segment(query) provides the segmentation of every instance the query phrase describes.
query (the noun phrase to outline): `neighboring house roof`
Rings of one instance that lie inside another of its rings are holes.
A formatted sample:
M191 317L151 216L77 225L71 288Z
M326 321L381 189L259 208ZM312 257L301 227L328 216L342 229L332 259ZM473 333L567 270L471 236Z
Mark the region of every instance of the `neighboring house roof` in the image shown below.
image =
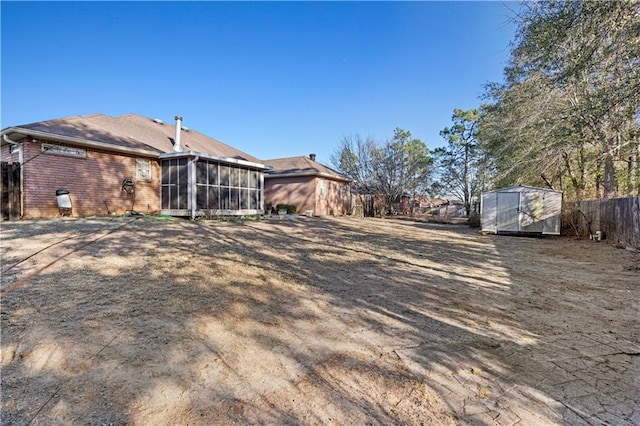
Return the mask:
M351 182L349 179L332 169L305 156L299 156L295 157L289 157L262 161L265 165L273 169L265 172L265 178L282 177L307 176L318 176L346 182Z
M11 127L3 130L2 134L7 134L10 139L17 140L25 136L47 139L124 152L128 152L158 156L164 153L175 153L173 146L176 129L176 124L169 124L134 114L128 114L114 117L101 114L93 114L84 116L79 115ZM257 163L262 163L258 159L224 143L193 130L182 127L182 131L180 136L182 151L207 154L218 157L229 158ZM11 138L12 134L16 133L17 137Z

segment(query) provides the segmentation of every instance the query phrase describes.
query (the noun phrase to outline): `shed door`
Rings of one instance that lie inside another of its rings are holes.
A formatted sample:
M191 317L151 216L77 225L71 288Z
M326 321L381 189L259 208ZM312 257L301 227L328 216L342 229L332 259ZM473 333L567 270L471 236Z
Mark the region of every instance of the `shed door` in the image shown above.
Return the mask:
M481 197L481 219L482 231L487 232L496 232L496 212L497 208L496 203L496 192L490 192L488 193L483 193Z
M537 191L521 192L521 232L532 232L541 233L543 230L544 210L543 205L543 197L541 192Z
M519 193L515 192L503 192L501 193L497 193L497 231L512 232L519 232Z

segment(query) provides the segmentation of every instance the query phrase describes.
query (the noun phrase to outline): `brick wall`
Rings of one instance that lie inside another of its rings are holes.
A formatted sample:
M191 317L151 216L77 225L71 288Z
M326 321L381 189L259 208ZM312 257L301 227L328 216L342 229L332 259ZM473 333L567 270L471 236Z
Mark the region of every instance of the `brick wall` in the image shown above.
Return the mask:
M136 158L145 158L97 150L83 148L86 152L86 158L42 152L42 141L24 143L24 218L57 217L59 212L55 193L57 189L65 189L69 191L72 202L72 216L107 215L106 201L111 212L121 214L132 208L131 198L121 190L123 178L132 177L136 183L136 194L133 210L145 213L157 213L160 209L160 196L159 185L160 171L158 162L151 158L151 181L137 181L136 176ZM50 142L55 145L72 147L72 145Z
M286 177L269 178L265 177L264 197L265 203L271 202L274 208L278 204L285 204L296 205L297 211L302 213L306 210L315 210L315 179L310 176Z
M265 203L271 202L274 207L278 204L292 204L297 206L297 213L301 214L308 210L312 210L314 215L344 215L349 213L350 202L349 197L350 191L347 183L346 192L346 197L342 197L342 183L325 178L325 193L323 197L320 196L320 178L313 176L300 176L296 177L287 177L265 178Z
M342 182L326 179L326 195L323 202L324 212L325 215L345 215L349 213L349 207L350 203L348 198L350 194L348 184ZM342 195L342 189L343 185L348 185L345 189L345 196Z
M11 154L10 149L11 145L7 144L3 144L0 151L0 160L4 162L14 163L15 162L19 162L19 156L17 151Z

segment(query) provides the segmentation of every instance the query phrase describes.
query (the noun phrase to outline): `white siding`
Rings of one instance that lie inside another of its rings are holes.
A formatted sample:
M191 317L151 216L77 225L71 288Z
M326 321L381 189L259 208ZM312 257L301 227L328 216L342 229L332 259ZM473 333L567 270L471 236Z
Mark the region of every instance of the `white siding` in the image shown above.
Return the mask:
M519 232L519 199L520 194L511 192L497 192L497 231L514 232Z
M497 206L497 199L496 192L489 192L487 193L483 193L481 197L481 230L484 232L490 232L495 233L497 229L497 220L496 216Z
M562 195L560 191L524 186L514 186L484 193L481 198L481 217L482 231L496 233L539 233L551 235L560 235Z
M544 207L545 211L542 234L560 235L561 219L562 193L556 192L545 192Z

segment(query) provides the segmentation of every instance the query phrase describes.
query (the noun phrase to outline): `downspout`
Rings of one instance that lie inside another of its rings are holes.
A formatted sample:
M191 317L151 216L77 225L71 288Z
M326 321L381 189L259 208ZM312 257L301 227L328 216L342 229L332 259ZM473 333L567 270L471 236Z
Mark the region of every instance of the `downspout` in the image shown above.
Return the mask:
M24 212L24 166L23 168L24 160L24 147L23 143L14 141L8 138L7 134L3 134L3 140L9 144L18 146L18 151L19 159L18 161L20 165L20 218L22 219Z
M270 212L265 212L264 197L265 188L264 177L264 170L260 172L259 173L259 188L262 189L258 192L259 194L259 208L263 213L264 214L269 213L270 215Z
M24 160L24 144L19 142L19 152L20 174L20 216L22 220L24 213L24 166L23 168Z

